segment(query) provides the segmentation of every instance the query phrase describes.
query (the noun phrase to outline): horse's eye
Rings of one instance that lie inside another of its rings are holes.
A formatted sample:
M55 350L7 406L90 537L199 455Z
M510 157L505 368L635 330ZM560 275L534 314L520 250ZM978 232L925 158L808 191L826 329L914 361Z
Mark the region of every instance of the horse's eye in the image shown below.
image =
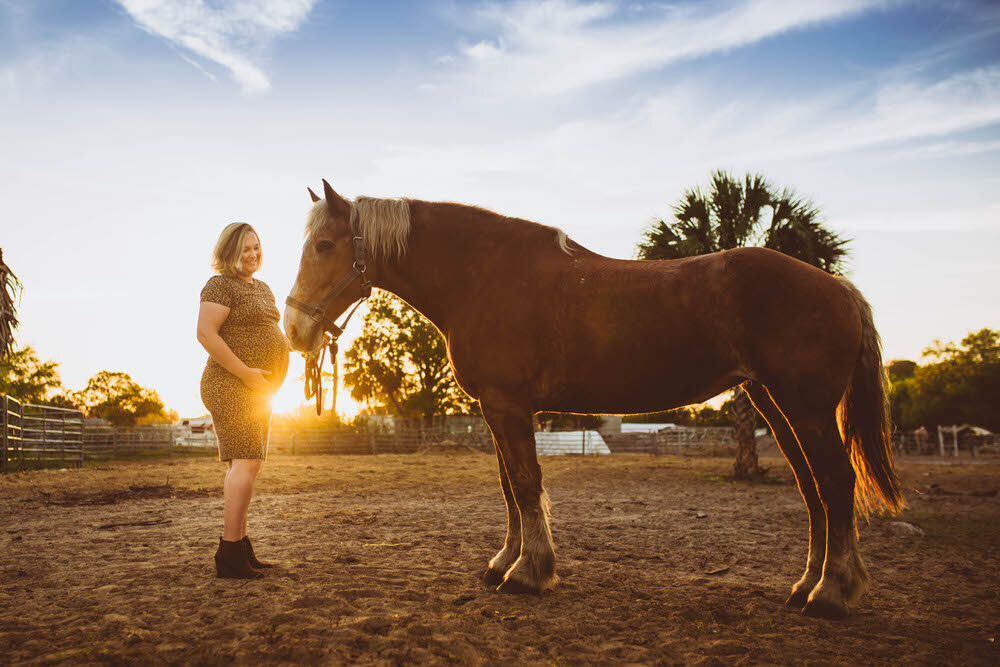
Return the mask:
M322 253L327 253L333 249L333 242L326 240L322 240L317 242L316 247L317 252Z

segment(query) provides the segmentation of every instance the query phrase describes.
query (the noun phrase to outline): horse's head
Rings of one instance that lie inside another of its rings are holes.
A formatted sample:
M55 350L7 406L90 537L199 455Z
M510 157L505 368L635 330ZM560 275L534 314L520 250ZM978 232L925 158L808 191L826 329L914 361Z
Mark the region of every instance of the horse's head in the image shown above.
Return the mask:
M371 271L367 271L363 243L358 243L352 230L352 217L357 215L354 205L338 195L324 179L325 199L320 199L310 188L309 193L314 203L307 222L307 237L304 244L297 277L286 303L284 322L286 335L293 349L304 351L315 350L323 344L324 322L328 325L355 302L366 295L364 283L370 279ZM362 261L358 262L359 253Z

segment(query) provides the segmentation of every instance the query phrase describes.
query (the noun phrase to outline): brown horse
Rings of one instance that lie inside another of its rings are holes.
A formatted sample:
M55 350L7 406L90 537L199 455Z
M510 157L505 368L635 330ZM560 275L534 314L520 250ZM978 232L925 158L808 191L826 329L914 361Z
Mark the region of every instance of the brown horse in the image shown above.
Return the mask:
M365 281L396 294L426 316L445 337L454 374L463 389L478 400L494 438L509 526L503 548L490 560L485 580L505 592L540 592L557 583L547 501L537 459L531 417L538 411L617 414L651 412L703 401L734 385L742 385L770 426L795 475L811 519L806 570L787 601L810 616L843 617L869 580L857 550L855 512L865 515L879 504L897 512L904 504L893 469L880 343L869 305L851 283L776 252L751 247L673 261L631 261L602 257L571 241L558 229L469 206L402 199L342 199L324 180L325 200L314 199L298 274L290 296L300 305L323 301L322 313L335 318L363 295ZM293 349L308 351L322 344L322 326L294 305L285 310L285 328ZM338 280L341 292L324 300Z

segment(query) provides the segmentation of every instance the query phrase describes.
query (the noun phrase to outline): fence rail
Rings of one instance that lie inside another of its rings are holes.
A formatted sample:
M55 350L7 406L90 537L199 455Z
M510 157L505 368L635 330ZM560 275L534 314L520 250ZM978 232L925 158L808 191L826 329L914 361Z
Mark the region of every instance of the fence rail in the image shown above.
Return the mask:
M270 438L270 451L277 453L300 454L357 454L412 453L429 449L440 450L473 450L487 452L493 452L492 436L487 430L456 433L434 428L399 429L393 432L355 429L307 429L301 430L273 429Z
M624 453L677 454L694 453L712 455L721 455L734 453L737 446L734 429L729 427L680 427L667 429L652 433L633 433L605 434L604 439L612 453Z
M3 421L0 427L0 468L3 472L51 463L83 465L83 417L80 411L48 406L24 404L8 396L2 396Z
M966 425L955 425L945 426L939 425L932 431L925 429L919 429L912 431L896 431L893 435L892 442L897 451L902 454L950 456L959 457L961 452L969 452L971 456L975 457L982 453L995 455L1000 449L1000 437L993 433L980 433Z
M160 452L169 455L184 451L215 450L216 440L213 431L193 432L189 427L155 426L127 428L85 424L80 411L22 404L10 397L2 397L2 472L53 463L81 465L83 461ZM418 421L364 428L295 429L284 425L271 428L269 452L297 455L318 454L345 454L360 455L466 451L494 452L490 431L483 420L471 417L462 423L439 420L427 427ZM604 439L612 453L675 453L728 454L736 449L732 428L677 428L654 433L605 434Z
M0 395L0 473L51 464L80 466L85 459L101 459L161 452L169 455L187 451L214 451L217 445L212 429L196 432L185 426L150 426L126 428L86 424L81 411L22 403L11 397ZM294 429L285 424L271 428L269 452L283 454L341 454L364 455L395 453L470 451L493 453L494 447L490 432L483 420L468 416L465 421L438 420L426 427L420 421L363 428ZM603 439L611 453L730 455L737 449L733 428L697 428L679 427L652 433L604 433ZM935 435L927 432L897 433L893 441L900 452L926 454L945 452L957 454L960 449L995 451L995 438L960 432L964 427L939 428Z

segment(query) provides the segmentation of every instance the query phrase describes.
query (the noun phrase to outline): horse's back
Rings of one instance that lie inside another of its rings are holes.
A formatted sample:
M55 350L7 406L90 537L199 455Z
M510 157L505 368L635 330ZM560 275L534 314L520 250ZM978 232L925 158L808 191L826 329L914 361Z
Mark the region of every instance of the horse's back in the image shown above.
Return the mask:
M721 253L727 266L725 282L732 310L737 314L741 357L752 376L770 386L781 385L788 391L799 391L809 387L830 386L831 397L837 398L849 379L859 352L861 337L861 318L853 298L843 283L835 277L817 268L778 252L761 248L744 248Z
M835 278L802 262L768 249L747 248L669 261L638 261L607 258L587 251L568 254L551 249L536 257L520 257L515 268L477 296L477 303L470 306L460 334L448 337L458 378L471 394L480 385L504 386L537 402L539 409L598 412L651 411L704 400L746 378L791 384L820 372L823 360L830 356L856 357L859 332L852 333L847 292Z

